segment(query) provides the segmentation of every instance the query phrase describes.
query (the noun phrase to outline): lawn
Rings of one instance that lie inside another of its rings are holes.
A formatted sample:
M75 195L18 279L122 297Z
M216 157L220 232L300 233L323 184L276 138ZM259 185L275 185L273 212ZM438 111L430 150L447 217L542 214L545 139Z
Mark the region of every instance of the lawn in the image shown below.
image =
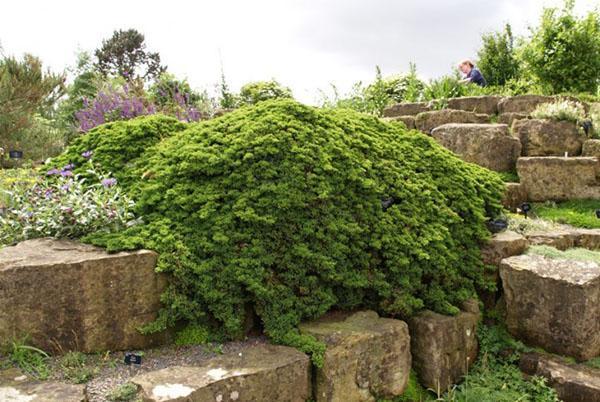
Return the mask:
M583 228L600 228L600 220L596 216L596 210L600 210L600 200L573 200L556 203L552 202L541 203L533 205L533 213L540 218L562 224L566 224Z

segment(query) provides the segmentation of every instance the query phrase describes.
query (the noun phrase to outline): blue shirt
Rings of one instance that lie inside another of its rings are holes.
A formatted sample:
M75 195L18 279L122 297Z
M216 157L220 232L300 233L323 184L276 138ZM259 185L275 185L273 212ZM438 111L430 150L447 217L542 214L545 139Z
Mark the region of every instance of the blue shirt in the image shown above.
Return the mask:
M466 78L468 78L471 82L483 87L487 85L487 83L485 79L481 73L477 68L473 67L469 73L467 74Z

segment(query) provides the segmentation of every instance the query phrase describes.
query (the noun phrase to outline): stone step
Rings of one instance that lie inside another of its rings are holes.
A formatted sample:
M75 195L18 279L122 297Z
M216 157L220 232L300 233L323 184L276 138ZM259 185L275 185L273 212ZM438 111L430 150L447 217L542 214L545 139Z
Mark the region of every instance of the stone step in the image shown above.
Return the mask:
M428 134L430 134L433 129L442 125L450 123L477 123L479 124L490 123L490 116L486 114L482 114L460 110L446 109L424 112L423 112L416 115L415 122L416 129Z
M517 170L520 181L525 190L530 201L539 202L550 200L558 201L576 199L600 199L600 186L597 181L600 166L596 157L522 157L517 160Z
M580 261L558 258L549 258L537 255L521 255L503 259L500 266L500 273L506 306L506 325L511 334L531 346L539 346L550 352L574 357L579 360L586 360L600 355L600 265L592 261Z
M400 320L381 318L374 311L363 311L352 314L342 313L330 313L318 320L301 324L299 328L301 333L312 335L327 345L323 367L316 369L315 389L314 393L316 402L332 402L343 401L354 402L375 400L376 397L391 399L402 394L407 386L411 365L410 339L407 324Z
M517 160L521 152L521 145L519 140L510 135L507 124L489 124L449 123L434 128L431 132L431 136L441 145L457 154L463 160L497 171L513 171Z
M308 357L294 348L263 344L246 349L239 353L226 354L209 360L204 366L175 366L140 374L132 378L131 382L138 386L142 399L149 402L167 402L174 401L203 402L207 401L226 402L252 402L259 401L304 402L311 398L310 361Z
M429 104L425 102L416 102L414 103L399 103L395 105L388 107L383 110L383 117L411 116L415 116L419 113L432 110Z
M575 122L550 120L544 119L522 119L515 121L512 125L512 134L519 139L522 145L522 156L564 156L566 152L569 157L575 157L581 155L583 143L586 139L585 133L579 128Z
M411 340L411 350L413 361L413 368L416 372L423 386L440 394L446 391L454 384L461 382L468 369L476 361L478 344L476 335L477 325L480 315L476 300L464 305L464 311L455 316L446 316L430 311L425 311L409 319L409 325Z
M29 378L17 369L12 368L6 370L0 371L0 401L7 402L82 402L86 400L84 385L69 384L53 381L40 382Z
M166 335L144 336L139 333L138 328L153 321L161 305L160 296L166 286L166 279L154 272L158 254L146 250L110 254L101 249L75 242L45 238L26 241L13 246L0 249L0 339L19 338L27 334L32 344L47 351L62 352L72 350L92 352L146 348L163 342Z
M483 96L476 96L452 98L448 99L448 108L450 109L461 110L491 115L498 113L498 103L503 99L501 96L489 95L485 95Z
M517 95L519 96L506 97L499 101L498 106L498 111L500 114L507 113L517 113L530 114L535 110L537 106L543 103L550 103L556 101L556 98L551 96L531 95Z
M528 353L521 356L520 363L520 367L523 372L528 375L534 375L546 378L548 385L555 389L561 401L568 402L600 402L600 370L581 365L568 363L557 357L539 354L540 353Z
M591 250L596 250L600 249L600 229L568 228L570 229L559 230L548 232L530 232L526 237L532 245L545 245L553 247L563 251L570 248L583 248Z
M511 212L515 212L523 203L527 201L527 193L525 187L519 183L505 183L505 192L502 201L502 205Z
M486 290L480 290L478 293L480 298L483 303L485 308L489 310L494 308L500 296L502 286L500 282L499 271L500 264L503 259L509 257L523 254L529 245L529 241L523 236L515 232L507 230L493 235L491 239L483 246L481 251L483 263L489 267L494 267L494 270L486 271L486 276L496 284L496 291Z

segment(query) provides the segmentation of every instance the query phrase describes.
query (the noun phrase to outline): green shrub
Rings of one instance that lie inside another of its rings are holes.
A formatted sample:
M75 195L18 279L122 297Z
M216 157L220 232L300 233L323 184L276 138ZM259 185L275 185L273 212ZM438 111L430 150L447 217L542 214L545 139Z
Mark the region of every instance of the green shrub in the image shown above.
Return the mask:
M564 99L551 103L545 103L538 105L531 115L534 119L544 119L561 120L573 122L582 122L585 118L585 111L583 105L577 102Z
M240 89L239 100L242 105L251 105L260 102L273 99L293 99L292 91L288 88L283 86L275 80L271 80L269 81L259 81L246 84Z
M188 325L178 332L175 340L175 344L179 346L198 345L207 344L210 340L210 333L205 327L193 325Z
M102 167L102 172L111 173L122 184L127 184L140 178L131 176L136 160L149 148L165 138L184 129L188 125L174 118L161 115L152 115L125 121L117 121L101 125L78 137L73 141L64 153L54 159L45 167L45 171L56 168L60 168L69 164L74 164L73 173L92 178L88 172L89 168L88 161L84 154L91 150L94 162Z
M345 308L368 307L387 315L405 317L425 307L444 313L456 313L458 303L473 295L475 286L485 286L479 246L489 235L484 222L501 211L502 182L494 172L464 162L426 136L350 110L319 110L287 100L262 102L195 125L164 140L141 158L137 172L150 172L135 186L139 188L136 210L146 223L115 235L99 234L86 240L115 250L145 247L159 251L159 270L171 273L171 286L163 298L166 308L152 329L156 330L182 319L199 325L212 324L230 338L242 337L248 307L252 307L262 320L266 332L272 339L315 353L316 363L325 346L294 330L300 321L320 316L333 307ZM381 201L395 200L385 211Z
M552 93L569 92L585 92L594 93L598 90L600 73L600 15L597 10L589 11L585 17L577 17L574 11L574 0L566 0L562 10L551 8L544 9L539 26L533 29L531 39L523 46L522 57L525 63L524 70L530 71L540 82L549 87Z

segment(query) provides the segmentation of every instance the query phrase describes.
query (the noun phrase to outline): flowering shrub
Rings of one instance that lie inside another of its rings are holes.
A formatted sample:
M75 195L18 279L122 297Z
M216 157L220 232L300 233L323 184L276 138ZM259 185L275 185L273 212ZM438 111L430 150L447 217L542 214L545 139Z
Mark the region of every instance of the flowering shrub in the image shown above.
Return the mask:
M532 113L532 117L536 119L543 119L562 120L576 122L581 121L585 119L585 111L583 107L580 103L568 100L561 100L553 103L545 103L538 105Z
M128 85L124 85L122 90L111 88L100 92L91 102L87 99L83 99L83 108L75 113L76 118L79 123L79 128L81 132L86 132L95 127L110 121L123 120L127 120L137 116L153 114L157 112L154 105L149 103L142 97L131 92Z
M108 122L131 119L135 117L160 113L177 117L178 120L187 122L198 121L202 116L189 94L175 89L171 92L161 89L159 93L170 101L157 105L148 99L143 89L135 91L130 89L129 84L125 84L122 88L115 88L111 87L101 92L92 100L84 99L83 108L75 113L80 132L86 132L97 126ZM163 102L164 98L155 98Z
M13 186L8 190L3 190L8 200L4 213L0 215L0 243L5 245L28 239L40 237L77 238L92 232L105 231L116 231L137 223L132 212L134 202L120 192L115 178L101 176L91 168L90 173L100 179L91 184L84 178L73 174L73 165L68 165L60 169L52 169L47 172L47 179L38 181L32 186Z

